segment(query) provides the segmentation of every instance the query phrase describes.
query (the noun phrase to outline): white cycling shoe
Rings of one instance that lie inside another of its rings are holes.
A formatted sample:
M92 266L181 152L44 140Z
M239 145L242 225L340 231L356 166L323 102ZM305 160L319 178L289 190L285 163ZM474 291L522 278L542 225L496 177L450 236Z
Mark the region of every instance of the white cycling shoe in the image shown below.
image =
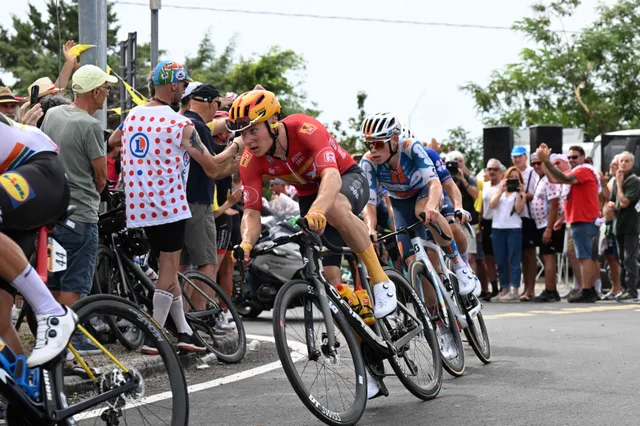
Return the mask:
M443 357L449 360L454 359L457 355L457 351L455 347L455 343L454 339L450 330L446 330L441 327L437 327L437 333L439 340L440 351Z
M373 291L375 300L374 317L377 319L383 318L396 310L397 305L397 301L395 285L392 281L384 281L383 282L377 283L373 286Z
M480 294L481 290L480 282L475 274L469 267L464 267L466 268L461 268L455 271L456 276L458 279L458 287L460 295L466 295L473 292L473 294L477 296Z
M27 360L27 366L31 368L42 365L53 359L63 351L67 346L75 330L78 320L76 314L70 309L64 306L65 313L61 315L46 314L36 315L37 325L37 333L35 345L31 354Z

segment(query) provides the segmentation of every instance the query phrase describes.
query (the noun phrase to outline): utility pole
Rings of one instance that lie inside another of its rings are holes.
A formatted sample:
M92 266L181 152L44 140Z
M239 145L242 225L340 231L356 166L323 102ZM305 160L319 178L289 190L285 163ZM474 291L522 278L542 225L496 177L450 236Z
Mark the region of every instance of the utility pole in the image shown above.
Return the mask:
M151 0L149 1L151 12L151 68L154 69L158 62L158 33L159 11L161 8L161 0Z
M79 0L78 7L79 33L79 44L90 44L97 47L85 51L80 57L80 65L93 64L106 71L107 60L107 0ZM104 108L93 115L99 120L106 129L107 121L107 108L105 99Z

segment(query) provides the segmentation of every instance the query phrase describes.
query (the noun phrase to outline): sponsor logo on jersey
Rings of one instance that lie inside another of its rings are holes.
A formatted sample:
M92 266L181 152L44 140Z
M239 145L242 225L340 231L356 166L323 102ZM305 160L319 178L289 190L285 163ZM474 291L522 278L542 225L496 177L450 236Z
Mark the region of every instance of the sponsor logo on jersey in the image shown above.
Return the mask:
M324 157L326 162L329 163L336 162L335 154L332 152L325 152Z
M302 152L298 152L293 156L291 161L297 166L301 164L303 159L303 154Z
M303 123L302 128L301 126L300 132L303 133L310 135L316 131L317 130L317 126L314 125L309 123Z
M0 184L5 190L11 201L14 208L35 197L35 194L24 177L15 172L10 172L0 175Z
M248 165L252 157L252 155L249 151L245 151L242 156L240 163L240 166L244 167L248 167Z
M142 133L135 133L129 140L129 148L132 155L137 158L145 158L149 150L150 144L148 139L146 135Z

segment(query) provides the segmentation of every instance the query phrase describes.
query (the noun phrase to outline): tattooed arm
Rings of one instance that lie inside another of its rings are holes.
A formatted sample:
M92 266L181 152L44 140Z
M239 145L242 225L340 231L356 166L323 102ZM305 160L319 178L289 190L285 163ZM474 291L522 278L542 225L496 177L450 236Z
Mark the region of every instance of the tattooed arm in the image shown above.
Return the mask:
M234 158L239 151L239 146L234 143L218 155L212 155L206 148L202 142L197 132L193 126L186 126L184 129L181 144L194 160L200 164L209 178L216 179L222 177L228 169L232 166Z
M579 183L578 179L571 173L567 174L564 173L553 165L550 160L546 159L543 163L543 169L545 174L548 178L550 182L554 183L565 184L569 184L571 185Z

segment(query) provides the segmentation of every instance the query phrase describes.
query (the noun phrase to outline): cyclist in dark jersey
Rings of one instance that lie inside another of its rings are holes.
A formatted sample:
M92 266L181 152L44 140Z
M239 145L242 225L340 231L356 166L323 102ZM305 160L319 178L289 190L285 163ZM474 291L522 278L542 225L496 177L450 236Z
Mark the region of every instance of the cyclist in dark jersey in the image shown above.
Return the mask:
M69 188L63 167L57 156L58 148L51 139L35 127L21 125L0 114L0 291L0 323L0 336L16 354L24 354L20 339L11 321L10 313L16 291L20 292L33 309L37 320L37 332L35 346L27 362L29 367L41 365L49 361L62 352L67 345L76 326L77 318L74 312L57 302L40 277L27 260L33 253L38 228L61 219L65 213L69 202Z

